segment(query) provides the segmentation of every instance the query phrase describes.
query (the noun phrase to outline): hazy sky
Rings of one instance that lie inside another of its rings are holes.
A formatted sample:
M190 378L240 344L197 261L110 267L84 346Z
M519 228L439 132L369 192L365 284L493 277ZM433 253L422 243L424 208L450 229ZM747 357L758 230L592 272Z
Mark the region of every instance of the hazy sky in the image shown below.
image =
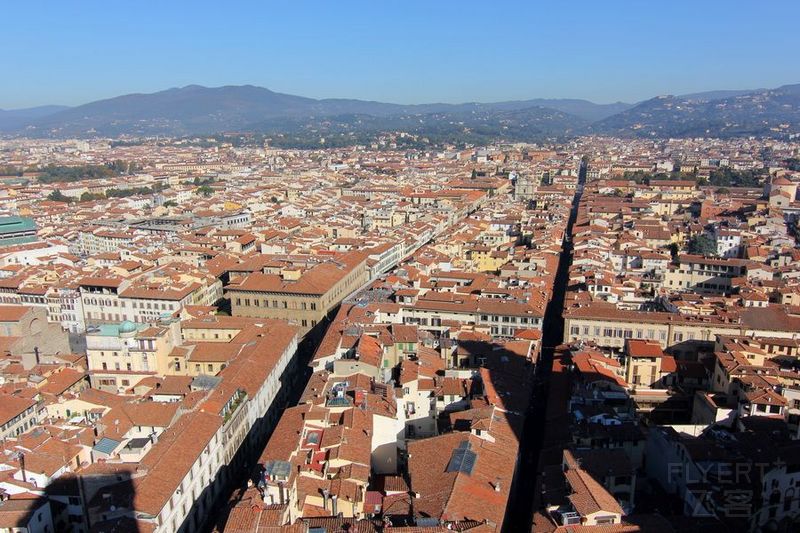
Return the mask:
M132 92L150 92L187 84L218 85L255 84L277 91L314 97L349 97L402 103L488 101L542 97L577 97L600 102L635 101L661 94L679 94L706 90L769 87L800 82L800 47L796 37L800 0L584 1L388 1L215 1L19 1L4 2L0 38L0 109L49 104L76 104Z

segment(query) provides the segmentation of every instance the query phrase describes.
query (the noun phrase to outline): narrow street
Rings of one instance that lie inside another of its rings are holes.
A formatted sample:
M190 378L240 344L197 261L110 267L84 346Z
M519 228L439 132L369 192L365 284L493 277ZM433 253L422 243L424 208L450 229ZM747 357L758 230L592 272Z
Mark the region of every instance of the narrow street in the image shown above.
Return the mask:
M534 508L534 492L538 474L538 462L541 451L546 415L546 404L554 347L562 343L564 326L562 314L572 250L571 237L564 240L554 284L552 297L546 310L543 325L542 349L537 367L531 401L526 418L521 440L517 466L506 512L503 530L507 532L531 531ZM570 236L577 213L577 209L586 179L586 164L582 163L579 173L579 182L573 200L565 235Z
M542 349L531 392L532 396L521 438L519 456L505 517L503 530L510 532L529 531L532 523L538 459L541 449L545 415L548 381L551 368L554 347L560 344L563 338L563 324L562 311L572 250L571 240L567 238L564 242L554 283L553 294L545 313L543 326ZM310 375L308 364L324 332L322 328L314 338L305 338L298 350L298 360L292 370L288 372L284 384L289 392L287 399L279 406L273 407L282 411L283 406L296 404ZM208 520L207 529L224 524L230 505L240 497L246 482L252 474L252 468L260 452L260 446L244 460L238 462L233 468L230 487L225 497L218 500L216 510L217 519ZM586 168L582 164L579 175L579 183L574 197L565 235L570 235L585 180ZM365 287L362 286L344 299L350 299ZM266 436L265 443L271 435L271 430Z

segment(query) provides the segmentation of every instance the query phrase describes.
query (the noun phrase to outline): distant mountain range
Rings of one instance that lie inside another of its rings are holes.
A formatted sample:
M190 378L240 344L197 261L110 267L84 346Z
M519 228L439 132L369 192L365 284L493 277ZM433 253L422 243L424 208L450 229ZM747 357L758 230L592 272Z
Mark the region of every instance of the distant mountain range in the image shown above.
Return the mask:
M577 99L539 99L486 103L404 105L349 99L315 99L280 93L253 86L228 86L212 88L191 85L148 94L131 94L93 102L76 107L48 106L27 109L0 111L0 133L9 136L51 137L187 135L209 135L222 132L244 132L283 136L303 144L326 137L330 139L359 139L383 131L401 130L439 140L462 140L477 142L496 140L529 141L591 133L638 137L757 135L800 132L800 85L791 85L769 90L715 91L677 96L661 96L635 104L620 103L599 104Z
M703 93L679 97L663 96L650 99L631 108L593 123L590 127L591 131L606 134L645 137L680 137L703 136L722 137L790 133L800 132L800 84L783 86L776 89L763 89L741 93L736 92L726 96L727 91L718 91L710 94L723 96L716 98L703 97Z
M11 110L6 110L0 109L0 131L7 131L23 127L38 120L56 113L62 111L69 109L67 106L49 105L37 107Z

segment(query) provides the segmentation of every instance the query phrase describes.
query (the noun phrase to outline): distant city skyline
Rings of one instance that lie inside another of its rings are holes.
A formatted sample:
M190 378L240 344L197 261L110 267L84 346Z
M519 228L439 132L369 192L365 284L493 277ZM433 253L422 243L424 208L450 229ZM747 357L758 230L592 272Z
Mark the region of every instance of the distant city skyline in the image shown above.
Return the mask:
M13 3L3 10L7 24L0 36L6 82L0 86L0 109L11 109L53 104L72 106L129 93L146 93L192 84L211 86L251 84L286 93L317 98L354 98L406 104L482 102L536 98L580 98L599 103L636 102L662 94L679 94L725 89L754 89L800 82L791 65L796 64L791 38L800 7L797 2L777 1L764 5L730 2L672 2L668 10L649 4L610 7L605 3L581 2L543 7L523 2L480 4L404 2L286 3L241 2L222 11L217 3L117 4L87 2L76 5Z

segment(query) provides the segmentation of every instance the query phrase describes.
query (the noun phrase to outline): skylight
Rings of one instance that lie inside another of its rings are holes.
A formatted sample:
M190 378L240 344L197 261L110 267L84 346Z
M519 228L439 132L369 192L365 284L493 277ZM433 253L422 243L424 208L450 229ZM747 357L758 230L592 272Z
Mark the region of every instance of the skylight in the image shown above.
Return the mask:
M446 472L459 472L471 475L475 465L477 457L476 453L471 450L469 441L466 440L461 442L457 448L453 450L450 460L447 467Z

